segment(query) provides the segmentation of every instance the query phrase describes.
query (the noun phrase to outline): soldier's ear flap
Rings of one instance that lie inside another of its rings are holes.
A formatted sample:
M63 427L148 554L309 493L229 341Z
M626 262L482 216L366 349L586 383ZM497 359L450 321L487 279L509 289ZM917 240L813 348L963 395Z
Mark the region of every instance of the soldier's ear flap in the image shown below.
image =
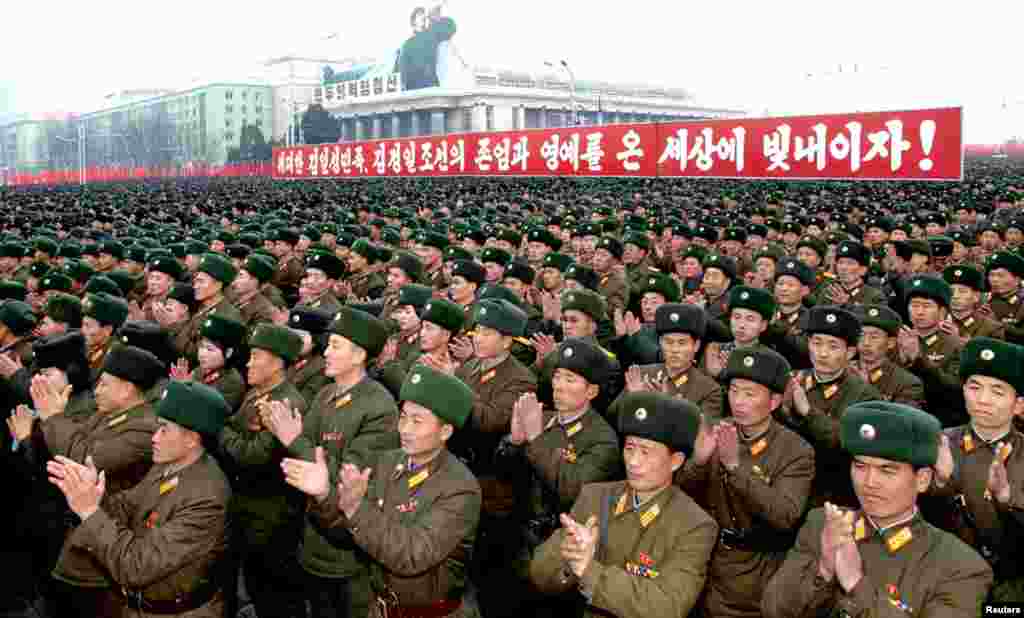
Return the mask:
M929 466L923 466L915 470L915 478L917 486L917 491L920 495L926 493L931 486L934 473L933 467Z
M454 432L454 426L450 423L443 423L440 431L442 442L447 442L452 436Z
M594 384L588 384L587 393L586 393L588 401L592 401L597 398L600 394L600 385Z
M681 469L685 462L686 456L681 452L677 451L672 453L670 459L673 473L677 472Z

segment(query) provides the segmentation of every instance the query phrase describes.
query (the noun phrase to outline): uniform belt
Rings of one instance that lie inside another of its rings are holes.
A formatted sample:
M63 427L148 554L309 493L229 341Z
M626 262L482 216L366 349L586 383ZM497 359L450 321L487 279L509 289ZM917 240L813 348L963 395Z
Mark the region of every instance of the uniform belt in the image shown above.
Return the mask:
M209 602L216 594L220 588L212 582L187 594L178 595L174 599L162 600L148 599L139 591L130 590L123 587L114 587L115 592L128 608L148 613L160 615L173 615L188 612L200 608Z

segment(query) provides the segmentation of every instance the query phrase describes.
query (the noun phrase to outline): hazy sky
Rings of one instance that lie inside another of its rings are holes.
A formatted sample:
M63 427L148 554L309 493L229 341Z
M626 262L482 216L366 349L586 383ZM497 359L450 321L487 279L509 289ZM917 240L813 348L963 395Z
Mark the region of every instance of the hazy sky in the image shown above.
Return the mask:
M448 7L458 24L457 45L470 63L543 71L543 61L566 58L579 78L650 82L692 89L700 103L741 107L756 113L796 113L964 105L967 141L984 142L1024 134L1024 3L1019 0L956 2L905 0L736 2L510 0L450 0ZM121 0L95 0L91 2L9 3L0 13L6 27L0 45L0 112L88 111L102 95L122 88L177 87L198 80L255 77L266 58L284 55L322 56L383 55L394 50L409 33L408 14L417 2L398 0L335 3L196 0L150 3Z

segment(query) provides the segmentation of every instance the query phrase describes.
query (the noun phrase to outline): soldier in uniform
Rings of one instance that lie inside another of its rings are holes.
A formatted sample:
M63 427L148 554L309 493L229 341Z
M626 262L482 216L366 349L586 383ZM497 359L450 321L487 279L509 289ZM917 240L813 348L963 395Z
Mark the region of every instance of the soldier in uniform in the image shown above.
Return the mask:
M702 263L703 275L701 286L705 301L704 308L708 315L709 321L719 321L717 332L724 333L728 331L723 322L728 311L728 293L737 277L737 267L736 262L733 258L716 254L711 254L706 257Z
M1014 343L1024 343L1024 306L1020 289L1021 279L1024 275L1024 258L1009 252L999 252L992 255L985 264L985 272L990 291L990 296L987 304L991 309L993 317L1005 326L1007 340Z
M336 479L342 463L353 464L361 470L372 464L377 453L398 447L396 430L397 407L393 397L383 385L368 376L366 369L383 347L388 336L383 322L362 311L343 307L331 322L329 340L325 354L325 374L335 382L322 389L304 417L283 406L272 406L268 428L286 448L291 458L315 461L315 447L323 447L331 477ZM305 594L313 609L313 618L334 618L338 615L361 616L369 612L370 590L367 567L360 557L357 547L350 543L336 544L322 527L307 518L298 559L306 577Z
M291 312L288 324L301 338L302 346L298 358L288 367L287 378L299 391L307 403L313 401L322 389L331 382L323 372L325 363L323 352L326 346L327 330L334 314L317 309L308 309L297 307Z
M1024 348L995 339L980 337L971 340L961 353L960 373L970 422L966 425L945 430L939 450L931 493L949 500L941 513L951 516L951 531L977 550L994 569L995 583L990 602L1020 601L1024 597L1024 572L1017 554L1024 541L1024 523L1019 516L1024 500L1021 483L1024 478L1024 435L1014 427L1014 418L1020 416L1024 389Z
M645 232L637 231L629 231L623 235L622 242L623 249L622 261L625 266L625 273L631 293L643 289L652 272L659 272L659 269L654 266L649 256L650 250L650 241Z
M242 318L242 322L250 331L255 329L260 323L272 323L278 310L275 306L262 292L263 288L273 277L275 270L273 263L268 257L258 254L251 254L244 261L231 285L231 289L235 296L234 301Z
M839 423L849 405L862 401L879 400L882 394L848 367L861 332L861 322L853 313L837 307L821 306L812 308L808 313L807 328L812 365L811 369L798 372L791 382L778 418L809 442L816 449L816 468L812 504L818 505L827 500L835 502L852 504L854 498L846 472L849 461L839 449Z
M186 348L191 334L188 328L191 322L191 315L197 310L199 305L195 298L194 288L188 283L175 283L164 303L156 303L153 307L157 324L166 331L176 352Z
M179 354L187 359L191 363L195 362L200 335L199 330L206 317L211 314L216 314L242 323L243 318L240 312L224 295L224 291L235 279L237 271L229 259L219 254L208 253L201 256L193 282L195 298L200 307L191 315L189 323L184 329L188 338L184 349L178 349Z
M992 570L976 552L954 536L927 523L918 512L917 501L931 483L939 442L940 424L934 417L917 409L889 402L866 402L849 407L840 422L841 445L854 459L848 471L857 495L857 504L849 511L830 504L811 512L799 532L796 544L766 588L761 606L764 618L809 617L835 612L847 616L932 615L974 617L992 581Z
M862 320L862 333L857 345L858 358L851 366L864 380L876 388L885 400L924 409L926 404L924 386L920 379L893 360L899 334L903 325L899 315L886 305L870 305L856 308L855 314Z
M430 286L438 293L448 288L449 282L444 272L444 252L448 245L448 239L443 235L428 231L420 234L417 238L415 252L423 265L423 283Z
M729 296L729 308L728 312L731 340L723 343L711 342L706 346L702 366L707 374L716 378L724 368L732 352L737 349L746 349L760 346L760 338L765 332L776 311L774 296L766 290L744 286L733 287Z
M240 322L212 314L206 318L200 328L200 340L197 352L198 364L194 370L190 370L186 361L182 358L172 367L171 376L176 379L197 381L212 387L224 397L232 413L240 406L246 391L246 383L237 367L242 359L247 332L246 327Z
M462 329L466 320L464 310L453 302L441 299L431 299L423 307L419 320L420 327L415 350L409 350L400 357L395 353L394 360L387 361L380 368L381 381L395 394L399 391L407 373L414 363L423 356L436 357L436 364L447 365L453 362L450 348L452 340ZM418 302L419 299L411 298L410 301ZM419 293L409 289L409 293ZM392 352L388 350L389 357Z
M114 583L103 602L89 607L80 596L75 599L80 615L123 617L154 614L192 618L212 618L225 615L218 566L227 544L227 507L231 492L226 477L204 447L220 432L228 408L220 395L205 385L171 381L158 409L159 427L153 437L153 465L146 477L132 489L121 493L105 492L109 481L91 460L87 466L61 456L47 465L51 480L66 495L69 506L82 521L69 536L66 545L93 560Z
M400 252L387 267L387 286L383 295L380 317L389 322L393 322L392 313L398 308L401 289L406 286L418 284L422 278L423 272L423 267L418 257L410 253Z
M515 600L530 603L530 593L520 586L513 594L510 580L525 584L525 565L520 558L533 554L534 550L558 528L558 514L567 512L585 484L621 478L621 461L618 438L612 426L592 408L592 402L602 390L610 364L604 353L594 345L577 339L569 339L557 347L554 375L554 409L547 414L534 393L523 394L514 404L510 435L502 447L499 464L508 475L519 473L519 518L518 559L507 557L503 569L481 574L489 586L481 593L484 615L518 615L524 608L515 606Z
M814 272L801 261L788 257L779 261L774 284L774 297L778 309L763 337L764 343L784 356L794 369L803 369L811 367L807 338L804 332L807 309L803 301L810 295L814 282Z
M626 438L622 453L626 466L626 480L585 485L569 512L560 516L561 527L537 550L529 568L532 581L544 594L557 595L573 608L585 606L585 616L614 615L629 618L660 616L686 616L698 601L706 579L708 562L719 532L715 521L672 482L674 473L682 468L694 449L700 427L699 410L692 404L660 393L647 392L629 394L619 418L619 433Z
M837 245L835 263L836 277L831 283L822 289L818 299L818 303L841 306L875 304L883 301L884 297L880 289L866 285L865 280L871 259L870 250L861 243L851 240L844 240Z
M933 275L920 275L909 279L907 289L908 307L911 323L910 327L903 327L898 338L899 358L902 365L921 380L924 385L927 407L947 426L955 426L963 423L966 417L959 380L959 353L962 345L958 339L941 328L942 322L946 319L951 295L950 286L940 277Z
M469 420L473 395L459 379L417 364L401 388L402 409L398 421L401 449L382 453L365 468L346 463L340 471L338 484L331 486L323 448L318 446L313 464L300 459L287 459L281 464L288 482L311 496L310 514L331 539L358 546L371 559L376 600L370 616L472 617L480 614L466 597L466 567L471 557L481 505L481 488L469 469L445 448L449 437Z
M31 306L24 302L15 300L8 300L0 303L0 374L5 378L10 378L19 367L30 367L32 362L32 350L33 340L32 333L37 324L37 319L32 310Z
M991 318L991 314L986 315L980 309L982 296L985 286L984 274L974 266L961 264L947 267L943 272L943 278L950 286L952 293L950 303L950 319L957 328L956 332L963 346L971 338L978 337L1005 338L1005 325Z
M61 292L52 292L45 301L43 316L35 332L39 336L45 336L64 333L81 328L82 312L81 300L69 294Z
M104 293L87 295L82 304L83 314L81 330L86 340L92 385L98 381L106 357L116 340L113 335L122 325L129 315L129 306L123 299Z
M599 284L597 291L607 300L609 312L614 315L616 311L626 312L630 305L630 286L625 277L624 272L620 267L624 249L622 243L610 236L603 236L597 245L592 262L594 270L599 275Z
M352 246L348 259L349 278L341 287L349 292L346 296L350 300L377 299L382 295L387 285L386 279L372 267L379 259L377 248L364 238L356 241Z
M118 345L107 355L103 371L95 389L96 413L85 421L64 415L70 389L60 392L37 378L33 380L33 398L39 413L41 430L49 453L80 463L91 461L106 474L106 486L112 496L133 487L145 477L152 463L152 438L157 429L156 417L143 395L167 370L155 355L138 347ZM53 572L57 585L60 615L89 615L93 608L101 606L112 584L111 575L98 557L67 539Z
M276 257L278 265L276 273L271 281L272 285L279 289L282 293L288 306L292 305L297 297L299 285L303 275L303 265L301 259L296 253L295 246L299 239L298 231L282 226L268 236L273 245L272 253Z
M614 314L614 330L615 338L608 343L620 363L627 365L656 363L660 352L658 337L654 324L657 308L667 302L675 303L680 301L680 291L677 281L668 274L653 271L639 288L633 290L632 295L639 299L640 311L639 321L632 311Z
M289 414L306 415L307 404L295 386L285 378L287 367L297 358L301 348L301 338L287 327L264 324L257 327L249 339L251 353L248 365L248 382L250 389L238 411L227 420L220 438L220 446L225 471L231 480L233 492L230 510L236 542L232 543L234 559L244 572L245 582L258 615L289 617L296 615L301 596L281 568L294 553L301 528L301 500L283 481L276 472L287 451L274 434L267 430L271 406L277 404L286 407ZM234 604L232 587L229 593L229 608Z
M306 258L305 274L301 282L299 290L299 302L296 306L322 310L333 314L341 307L341 303L333 294L334 287L345 275L346 268L345 262L333 254L313 250Z
M715 421L722 417L723 398L721 386L695 365L695 357L700 349L706 333L706 316L703 310L693 305L674 303L665 303L656 310L654 322L660 348L659 357L662 362L640 366L631 366L626 373L626 388L609 409L608 419L616 419L620 413L622 399L629 393L650 390L664 392L678 399L686 399L699 407L706 420Z
M168 255L160 255L149 261L146 279L146 293L140 308L137 303L131 308L139 310L132 312L130 319L156 321L155 306L164 302L168 297L176 281L184 275L184 268L177 260Z
M472 307L479 291L486 281L486 272L483 266L474 261L461 259L454 262L451 273L451 280L448 292L449 299L464 309L465 323L468 327L472 322Z
M760 348L734 350L721 377L728 390L729 418L714 426L696 446L693 454L676 477L676 482L714 517L719 526L719 540L709 567L708 587L703 600L703 616L759 617L761 596L768 581L781 564L784 554L792 545L809 497L815 465L813 448L798 435L774 420L772 414L781 404L791 371L788 362L774 351Z

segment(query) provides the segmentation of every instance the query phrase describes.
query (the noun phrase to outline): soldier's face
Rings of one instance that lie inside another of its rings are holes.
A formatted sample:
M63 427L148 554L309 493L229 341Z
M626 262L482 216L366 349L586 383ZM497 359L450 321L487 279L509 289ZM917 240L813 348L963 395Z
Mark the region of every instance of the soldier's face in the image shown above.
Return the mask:
M666 367L672 374L687 370L691 367L696 351L699 346L699 340L686 333L668 333L660 337L660 344Z
M633 265L642 261L644 256L644 251L636 245L632 243L624 244L622 262L627 265Z
M624 443L623 456L629 485L634 491L643 493L656 491L671 484L674 471L681 467L685 460L683 453L672 453L666 445L650 440L633 436L627 436Z
M552 377L553 400L556 410L561 413L573 413L581 411L599 394L599 387L591 384L579 374L567 369L561 368L555 370Z
M222 288L222 284L205 272L199 272L194 277L193 284L195 299L200 303L215 297L219 293Z
M398 430L400 441L400 445L405 454L418 463L424 463L428 461L441 450L453 431L453 426L442 421L430 409L411 401L404 401L398 420Z
M811 358L815 371L823 375L834 375L846 368L848 364L848 346L845 340L838 337L819 333L814 333L809 340L809 349Z
M530 241L527 245L527 257L529 262L534 263L538 263L542 261L545 255L549 252L549 248L543 243L535 241Z
M563 311L562 317L560 322L563 328L564 337L571 337L580 338L592 335L596 330L596 324L590 316L580 311L573 309Z
M741 345L748 345L754 342L765 330L767 326L767 321L757 312L749 309L741 308L735 308L730 313L730 323L733 335L737 343Z
M420 343L422 351L427 353L436 351L448 345L451 336L450 332L438 325L428 321L423 321L420 330Z
M1016 291L1019 286L1019 279L1005 268L997 268L989 271L988 279L992 292L997 295L1006 295Z
M401 332L406 333L412 332L420 328L420 320L415 311L414 307L410 305L401 305L394 310L391 317L397 321Z
M524 296L526 285L520 279L512 277L508 277L502 280L503 285L514 293L518 298L522 299Z
M594 270L599 273L604 273L611 269L613 262L613 256L607 249L598 249L593 253L592 263Z
M511 346L511 338L504 337L500 332L492 328L484 326L479 326L473 339L476 357L480 359L486 359L495 358L507 351Z
M208 372L222 368L225 363L224 351L216 344L205 338L200 341L197 352L199 365L203 370Z
M562 277L560 272L558 269L550 267L541 268L541 280L546 291L554 291L558 289L562 286Z
M284 369L282 360L280 358L268 351L263 349L254 349L251 353L247 366L247 380L250 385L255 386L266 384L273 379L274 375Z
M858 352L862 363L869 365L874 365L879 363L885 359L888 354L891 347L888 333L880 328L873 326L864 326L858 344Z
M197 434L175 423L162 419L158 419L158 427L151 440L152 448L152 459L154 464L164 464L178 462L185 458L198 444L199 439Z
M411 283L411 281L402 269L393 267L388 269L387 284L388 290L396 292L403 286Z
M129 403L133 401L138 391L132 383L104 371L100 376L95 389L95 399L98 411L102 413L115 412L125 409Z
M97 348L105 344L112 332L112 327L105 327L98 322L95 318L86 316L82 320L82 333L85 338L88 348Z
M945 311L937 302L931 299L922 297L913 297L910 301L908 307L908 311L911 323L914 329L922 333L929 333L934 329L938 327L939 323L945 316Z
M862 266L857 260L851 258L841 257L836 260L836 273L841 283L848 287L859 285L863 282L863 278L866 273L866 267Z
M254 277L245 269L241 269L231 285L235 292L241 295L245 295L255 291L259 288L259 281Z
M332 284L331 280L327 278L326 274L322 270L316 269L307 269L303 278L300 283L300 294L303 287L310 296L316 296L328 290Z
M760 433L759 429L765 424L771 415L772 411L781 402L781 397L772 393L767 387L748 379L736 378L729 383L728 394L730 409L736 425L745 429L755 429L755 433Z
M957 313L968 313L975 310L980 301L980 292L979 292L968 286L960 284L952 284L951 310Z
M914 508L918 494L926 491L931 482L931 468L923 468L915 472L911 464L883 459L875 457L856 456L851 465L851 476L856 494L864 512L880 526L886 526L902 519Z
M333 334L329 338L328 345L324 353L325 363L324 375L332 378L343 377L364 366L366 359L365 353L359 346L348 339L339 335Z
M819 266L821 262L821 258L816 251L806 246L802 246L797 249L797 258L806 265L813 270L816 270Z
M770 282L774 280L775 276L776 264L773 259L763 257L756 260L756 269L759 279L763 282Z
M700 261L693 257L688 257L683 260L683 275L687 278L695 278L701 276L701 265Z
M1000 434L1011 429L1014 416L1024 416L1024 397L1019 397L1014 388L1007 382L990 376L972 375L964 382L963 389L967 410L973 426L994 435Z
M724 273L717 268L708 268L704 273L701 286L705 293L712 298L716 298L724 292L730 281Z
M667 301L661 293L655 292L645 292L641 298L641 312L643 321L649 323L654 321L657 309Z
M62 370L55 367L48 367L37 372L42 376L59 392L65 388L69 384L66 373Z
M65 332L68 329L64 323L56 321L48 315L46 315L39 324L34 331L37 337L43 337L58 334Z
M491 283L497 283L501 281L504 275L504 267L498 263L492 262L487 262L484 264L485 270L486 282Z

